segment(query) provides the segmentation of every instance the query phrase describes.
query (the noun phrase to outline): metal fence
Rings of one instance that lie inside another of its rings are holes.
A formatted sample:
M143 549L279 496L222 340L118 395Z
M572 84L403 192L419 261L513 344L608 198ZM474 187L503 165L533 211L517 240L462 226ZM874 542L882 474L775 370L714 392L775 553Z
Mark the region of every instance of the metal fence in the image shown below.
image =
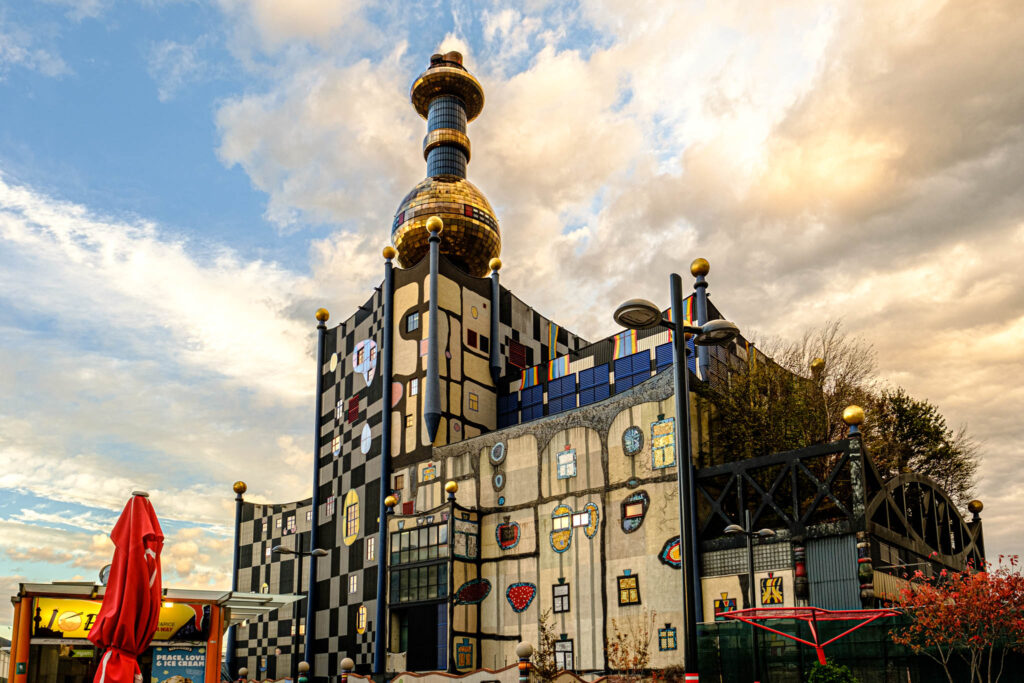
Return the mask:
M907 648L894 644L889 633L900 625L902 618L887 618L863 627L824 649L828 662L849 666L860 683L940 683L947 680L942 667L924 654L916 655ZM699 630L699 649L701 681L719 681L723 683L747 683L753 680L752 643L752 627L744 623L718 622L702 625ZM803 683L817 660L814 649L789 639L759 630L758 639L761 655L761 683ZM1024 656L1010 652L1006 656L1002 682L1024 682ZM771 622L772 628L809 640L813 640L805 623L793 620ZM818 622L820 637L822 643L852 626L850 622ZM970 681L969 671L955 654L957 668L952 675L955 681Z

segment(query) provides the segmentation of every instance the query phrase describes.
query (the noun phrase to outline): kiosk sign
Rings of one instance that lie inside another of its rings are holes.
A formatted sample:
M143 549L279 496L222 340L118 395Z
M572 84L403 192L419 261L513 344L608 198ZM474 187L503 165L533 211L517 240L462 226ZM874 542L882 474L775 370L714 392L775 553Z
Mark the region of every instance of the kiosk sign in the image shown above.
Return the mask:
M154 646L153 653L151 683L202 683L205 676L206 654L206 648L201 646Z

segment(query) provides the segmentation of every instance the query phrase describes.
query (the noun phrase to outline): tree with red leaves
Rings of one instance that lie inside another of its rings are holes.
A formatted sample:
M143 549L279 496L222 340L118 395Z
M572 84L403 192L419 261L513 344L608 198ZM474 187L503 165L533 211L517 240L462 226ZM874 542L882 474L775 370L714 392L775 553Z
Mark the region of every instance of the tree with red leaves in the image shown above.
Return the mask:
M1010 650L1024 651L1024 577L1021 573L1016 555L1005 559L1001 555L999 565L990 565L980 570L969 566L965 571L948 573L945 569L938 576L926 577L920 570L915 573L911 584L902 590L896 605L905 609L910 619L909 624L891 633L894 642L910 647L914 652L927 655L942 665L950 683L955 683L950 667L954 655L962 657L971 671L970 683L997 683L1002 675L1005 653Z

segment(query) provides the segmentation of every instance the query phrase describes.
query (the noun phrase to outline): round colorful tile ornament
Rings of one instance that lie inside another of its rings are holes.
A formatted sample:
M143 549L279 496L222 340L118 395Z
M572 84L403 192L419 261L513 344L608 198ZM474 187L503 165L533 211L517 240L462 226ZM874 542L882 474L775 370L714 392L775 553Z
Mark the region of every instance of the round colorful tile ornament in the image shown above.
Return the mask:
M510 585L506 592L506 597L514 612L520 613L526 610L532 602L536 594L536 586L530 583L518 582Z
M505 450L505 444L502 442L498 442L492 446L489 455L490 462L495 466L499 465L504 461L506 453Z
M658 556L659 560L664 564L670 567L677 569L681 568L681 556L680 539L678 535L667 540L664 545Z
M584 505L584 510L589 512L589 521L583 530L587 538L593 538L598 531L600 518L598 506L595 503L591 502Z
M496 526L496 540L499 546L503 550L508 550L517 546L520 539L520 526L515 522L506 522Z
M569 506L563 504L556 507L552 512L552 530L550 533L550 543L553 550L558 553L562 553L570 548L572 537L572 528L571 524L572 510Z

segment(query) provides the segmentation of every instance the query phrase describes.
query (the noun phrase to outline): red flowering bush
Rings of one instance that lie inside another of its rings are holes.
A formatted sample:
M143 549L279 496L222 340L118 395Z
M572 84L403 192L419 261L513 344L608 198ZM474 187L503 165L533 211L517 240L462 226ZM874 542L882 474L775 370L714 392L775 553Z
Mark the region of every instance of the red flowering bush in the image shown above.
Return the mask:
M1000 557L1000 564L977 569L970 566L962 572L940 572L939 576L927 577L919 570L915 573L909 586L903 589L896 605L905 609L911 621L891 634L894 641L932 658L943 666L950 683L955 683L950 668L950 663L954 655L962 657L969 667L972 681L996 683L1002 674L1005 654L1009 650L1024 651L1024 578L1018 566L1017 556L1007 558Z

